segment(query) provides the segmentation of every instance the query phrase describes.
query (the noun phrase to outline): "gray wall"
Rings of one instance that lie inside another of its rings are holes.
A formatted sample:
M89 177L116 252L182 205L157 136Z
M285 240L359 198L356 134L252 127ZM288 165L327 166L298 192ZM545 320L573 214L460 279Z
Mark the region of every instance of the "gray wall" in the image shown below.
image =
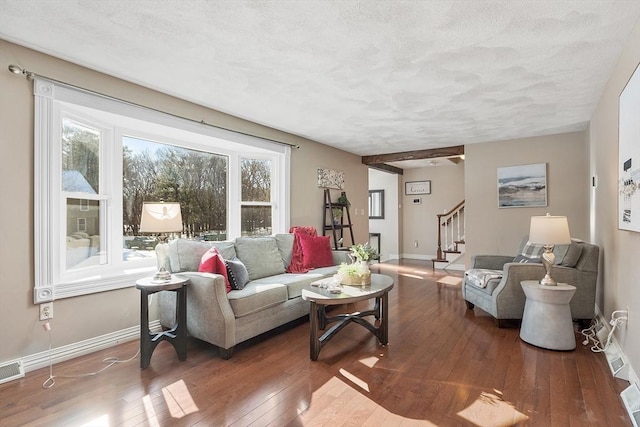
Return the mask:
M345 185L353 207L359 214L352 217L357 241L366 241L368 234L367 168L361 164L360 157L311 141L261 126L163 94L0 40L0 198L2 202L1 216L0 261L0 363L47 350L49 337L42 329L38 316L38 307L33 304L34 269L33 246L33 125L33 83L6 70L10 64L15 64L37 73L75 85L178 115L193 118L232 129L285 142L298 144L302 147L291 152L291 225L315 225L321 234L323 193L316 183L318 167L326 167L341 170L345 173ZM120 290L54 301L54 318L52 322L52 344L54 348L78 342L139 325L139 292L133 287Z

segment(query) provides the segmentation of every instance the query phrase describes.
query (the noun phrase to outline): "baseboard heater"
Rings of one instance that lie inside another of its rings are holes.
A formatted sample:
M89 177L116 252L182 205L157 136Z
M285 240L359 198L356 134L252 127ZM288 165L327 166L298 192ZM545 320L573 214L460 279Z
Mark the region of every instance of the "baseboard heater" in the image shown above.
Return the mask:
M620 395L634 427L640 427L640 390L637 384L632 384L628 387L622 391Z
M25 377L25 373L22 361L20 360L14 360L0 365L0 384L16 379Z

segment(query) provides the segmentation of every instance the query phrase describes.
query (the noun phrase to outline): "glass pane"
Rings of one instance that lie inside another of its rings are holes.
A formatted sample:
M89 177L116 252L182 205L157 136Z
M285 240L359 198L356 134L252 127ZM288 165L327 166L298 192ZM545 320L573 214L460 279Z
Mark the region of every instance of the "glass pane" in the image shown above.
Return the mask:
M91 194L95 194L99 193L99 164L100 160L99 155L101 135L98 130L90 128L68 119L63 119L62 142L62 184L63 191L72 192L79 192Z
M144 256L145 251L152 256L157 236L141 235L139 230L143 201L155 202L160 201L180 203L183 223L184 237L211 240L225 240L227 235L227 207L228 157L221 155L178 147L172 145L130 137L123 137L123 248L126 260Z
M66 270L74 270L94 266L106 263L101 246L100 217L100 201L83 199L69 198L66 202Z
M267 236L272 234L272 229L271 206L241 206L241 232L242 236Z
M271 161L259 159L241 159L241 177L242 185L241 192L242 202L270 202L271 190Z

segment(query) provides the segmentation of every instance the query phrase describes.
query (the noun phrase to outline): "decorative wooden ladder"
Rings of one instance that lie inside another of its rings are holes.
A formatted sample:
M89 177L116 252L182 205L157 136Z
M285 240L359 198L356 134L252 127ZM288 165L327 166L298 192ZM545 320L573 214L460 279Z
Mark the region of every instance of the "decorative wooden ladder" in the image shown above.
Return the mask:
M345 234L344 231L345 229L349 231L349 235L351 239L351 245L354 245L355 243L348 203L332 202L331 197L330 190L325 188L324 193L323 228L323 236L326 235L327 230L332 232L334 250L340 250L340 243L343 239ZM339 225L334 222L332 213L333 209L340 209L342 212ZM346 192L340 194L346 198ZM345 220L345 213L346 215L346 223Z
M459 245L464 245L465 226L464 213L465 201L463 200L450 210L442 214L437 214L438 230L437 253L435 258L431 259L433 271L435 268L435 264L438 262L448 263L447 254L459 254L463 253L459 249Z

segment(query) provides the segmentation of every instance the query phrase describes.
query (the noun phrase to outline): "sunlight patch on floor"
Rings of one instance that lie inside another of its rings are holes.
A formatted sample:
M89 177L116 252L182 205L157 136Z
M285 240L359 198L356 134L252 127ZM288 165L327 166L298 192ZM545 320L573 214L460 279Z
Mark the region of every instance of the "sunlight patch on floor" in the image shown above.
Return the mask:
M150 427L157 427L160 425L158 421L151 397L149 395L145 395L142 400L146 415L147 422L148 422Z
M181 418L191 413L199 411L186 385L183 380L180 380L162 389L162 393L171 415L174 418Z
M399 273L400 276L413 278L418 279L425 279L423 278L425 277L412 274L403 273Z
M108 427L110 426L108 413L79 426L82 427Z
M337 377L333 377L312 393L311 403L304 413L299 414L300 425L304 426L319 425L335 425L337 421L348 420L354 413L359 412L358 425L407 425L423 427L437 427L437 425L427 420L419 420L400 416L383 407L342 380ZM366 419L361 416L363 412L367 414Z
M473 403L463 410L457 413L458 416L480 427L508 427L527 420L529 417L516 410L512 403L504 401L501 396L492 393L482 392L478 398Z
M359 360L359 362L372 369L379 360L379 358L373 356L371 357L364 358Z
M364 381L342 368L339 368L339 373L354 384L356 385L367 392L370 392L370 390L367 382Z

